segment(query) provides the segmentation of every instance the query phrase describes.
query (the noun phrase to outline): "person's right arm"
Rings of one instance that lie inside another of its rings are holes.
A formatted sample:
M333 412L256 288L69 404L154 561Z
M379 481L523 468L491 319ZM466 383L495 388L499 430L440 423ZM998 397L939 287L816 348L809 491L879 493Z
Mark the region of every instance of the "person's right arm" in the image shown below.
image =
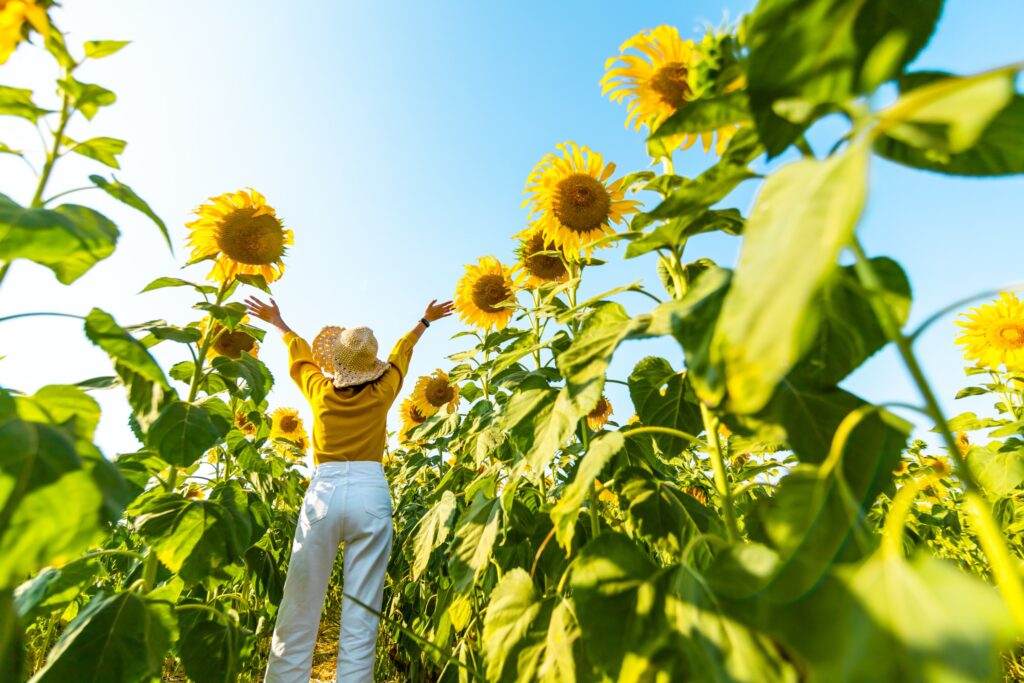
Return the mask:
M331 383L323 373L315 361L309 343L296 333L284 322L279 308L272 297L268 306L256 297L249 297L245 302L249 313L275 327L281 333L282 338L288 349L289 359L289 374L308 399Z

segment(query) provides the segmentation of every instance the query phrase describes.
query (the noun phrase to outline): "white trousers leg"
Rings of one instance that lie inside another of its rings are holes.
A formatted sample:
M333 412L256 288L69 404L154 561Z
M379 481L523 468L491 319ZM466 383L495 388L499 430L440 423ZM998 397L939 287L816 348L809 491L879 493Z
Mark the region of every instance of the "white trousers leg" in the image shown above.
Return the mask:
M265 683L309 683L313 652L327 587L340 543L344 543L344 593L380 611L384 582L393 539L392 512L389 490L379 461L325 462L317 468L302 503L281 603L271 645ZM344 597L342 610L337 679L340 683L372 683L378 620L377 616Z

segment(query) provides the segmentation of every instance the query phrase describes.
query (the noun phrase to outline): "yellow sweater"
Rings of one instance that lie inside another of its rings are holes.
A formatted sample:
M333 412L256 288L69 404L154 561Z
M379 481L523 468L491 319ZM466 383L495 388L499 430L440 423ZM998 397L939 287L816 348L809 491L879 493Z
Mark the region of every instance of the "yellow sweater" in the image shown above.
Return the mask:
M402 385L418 335L410 331L397 342L388 358L390 366L381 377L373 382L354 387L335 388L331 379L325 376L313 359L312 351L308 343L293 331L284 336L289 355L290 375L302 391L313 411L312 439L314 463L344 460L381 461L386 444L386 416Z

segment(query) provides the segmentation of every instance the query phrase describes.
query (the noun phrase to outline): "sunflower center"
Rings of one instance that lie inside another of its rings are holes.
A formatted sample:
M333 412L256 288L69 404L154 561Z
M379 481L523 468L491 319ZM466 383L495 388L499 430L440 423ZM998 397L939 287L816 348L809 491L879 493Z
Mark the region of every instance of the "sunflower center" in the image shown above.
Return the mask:
M611 197L607 189L598 179L586 174L578 173L566 177L558 183L554 204L554 212L561 224L576 232L587 232L597 229L608 220L611 203Z
M661 67L651 79L650 86L660 97L664 103L676 109L680 108L687 104L692 91L687 81L687 67L680 62L671 62Z
M251 351L256 342L253 337L241 331L222 332L219 336L218 336L213 345L216 352L221 355L234 359L238 359L242 353Z
M555 244L549 243L545 244L543 234L537 231L524 246L524 262L530 273L543 280L554 280L566 275L565 265L558 256L539 255L535 252L556 250Z
M495 306L511 299L513 293L507 285L505 276L493 273L481 276L474 285L472 292L472 300L477 307L486 313L497 313L500 309Z
M454 397L454 389L445 378L435 377L428 384L425 391L425 395L429 403L433 406L440 407L452 401Z
M603 396L588 416L595 419L603 417L607 413L608 407L608 403L606 399Z
M1024 348L1024 323L1014 322L1006 322L999 326L996 332L995 336L997 340L996 344L1004 350L1008 350Z
M426 421L426 417L414 406L409 406L409 416L412 421L418 424Z
M289 433L296 431L299 426L299 422L297 418L293 416L283 416L280 423L280 428L282 432Z
M242 208L236 210L221 220L216 242L221 251L237 262L252 265L267 265L279 261L284 251L284 232L281 222L274 216L265 214L257 216L252 215L258 210L253 208Z

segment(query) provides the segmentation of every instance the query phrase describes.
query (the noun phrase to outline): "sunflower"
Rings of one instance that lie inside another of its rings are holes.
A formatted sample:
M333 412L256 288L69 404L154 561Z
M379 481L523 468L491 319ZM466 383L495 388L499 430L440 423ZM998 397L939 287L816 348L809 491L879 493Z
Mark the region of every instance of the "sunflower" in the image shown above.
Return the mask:
M631 425L640 423L640 419L638 415L635 412L627 421L627 425Z
M250 421L248 414L244 411L237 411L235 414L235 418L234 423L236 428L244 434L251 435L256 433L257 429L256 425Z
M998 300L974 309L964 315L968 319L955 321L964 330L956 340L956 343L964 346L963 353L965 358L994 370L1003 364L1008 372L1024 371L1024 305L1013 292L1002 292Z
M952 471L949 463L944 457L935 457L925 456L922 461L923 465L931 468L934 472L940 476L945 477L950 475Z
M439 369L430 375L421 377L417 380L411 398L416 408L421 415L430 416L434 414L442 407L447 405L450 411L455 409L458 403L459 395L458 387L450 381L448 375L443 371Z
M195 483L190 483L187 488L184 495L185 499L202 500L205 498L205 494L199 485Z
M610 489L606 488L598 479L594 479L594 488L598 493L598 497L600 501L610 504L618 503L618 497L616 493Z
M295 441L297 436L305 436L306 432L303 425L302 420L295 409L282 407L275 410L271 415L272 425L270 437L273 439L279 438L283 438Z
M683 492L687 494L705 506L708 504L708 499L707 492L701 488L693 486L688 486L683 489Z
M463 321L479 329L487 330L491 328L502 329L506 327L514 312L514 308L503 304L515 302L515 293L518 286L511 269L501 263L493 256L480 257L478 264L470 264L465 267L466 272L456 285L455 307Z
M961 454L966 455L971 447L968 435L964 432L957 432L956 435L957 444Z
M591 429L597 430L604 426L608 422L613 410L612 405L606 396L602 395L594 409L587 415L587 421Z
M399 436L400 441L407 441L408 432L417 426L424 423L427 418L416 407L411 397L407 397L400 405L400 415L402 423Z
M193 248L191 262L208 259L216 261L207 278L215 281L226 282L241 274L262 275L268 284L280 278L284 270L282 258L287 246L294 243L293 232L285 228L272 207L266 204L264 196L250 188L214 197L194 211L199 217L185 226L192 230L189 241Z
M624 199L625 189L621 180L608 182L615 169L614 163L605 164L601 155L587 148L568 142L557 146L563 154L550 153L544 156L529 175L524 193L528 195L522 206L529 206L533 218L530 229L542 232L544 239L573 260L578 260L581 247L585 247L586 256L590 255L594 248L588 245L603 236L614 232L610 223L621 223L626 215L636 212L640 202ZM528 231L523 231L516 237L525 237Z
M259 345L256 338L241 329L228 330L218 321L213 321L212 328L213 341L208 348L207 355L208 360L218 356L223 356L236 360L241 357L242 353L247 353L254 358L258 357ZM199 328L205 338L210 324L210 317L200 321ZM244 316L240 322L246 324L249 320L248 316Z
M22 41L25 35L25 26L26 22L41 35L46 36L49 31L49 22L45 9L33 0L0 0L0 64L4 64Z
M520 234L522 238L519 246L516 251L519 260L513 269L523 271L528 276L524 282L524 287L529 288L537 287L547 282L564 282L568 280L569 274L565 264L561 256L545 254L539 252L558 252L553 242L546 241L542 231L535 229L529 229Z
M701 57L701 52L692 40L682 40L676 27L662 25L652 30L641 31L626 41L620 48L620 55L607 59L605 66L606 72L601 81L602 94L608 94L613 102L627 102L626 127L632 125L637 131L645 124L652 132L678 110L694 99L693 74ZM669 138L667 142L668 149L689 149L700 138L705 152L709 151L716 133L718 138L714 153L721 155L730 140L739 129L738 123L717 129L698 133L685 133ZM742 87L745 83L741 78L726 87L726 92Z
M897 465L892 472L893 475L898 477L904 475L908 472L908 462L905 460L901 460Z

